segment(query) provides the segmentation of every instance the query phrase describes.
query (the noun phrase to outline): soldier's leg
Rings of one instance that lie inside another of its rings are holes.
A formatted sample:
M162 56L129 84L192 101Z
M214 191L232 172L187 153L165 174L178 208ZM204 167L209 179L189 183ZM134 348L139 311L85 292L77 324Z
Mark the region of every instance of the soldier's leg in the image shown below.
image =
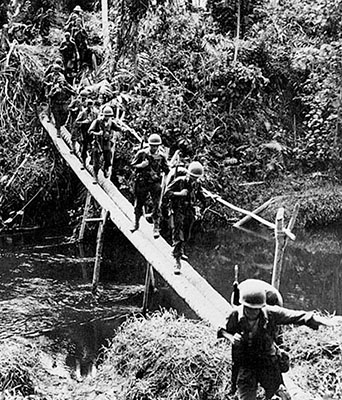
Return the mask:
M53 115L55 123L55 125L57 133L57 137L60 137L61 133L61 122L60 107L57 105L52 105L52 107L51 111Z
M173 222L172 235L173 247L172 254L175 259L175 268L174 273L179 275L181 267L181 261L180 261L184 251L184 215L181 211L177 210L173 210Z
M104 164L104 174L105 178L108 178L109 176L109 169L111 165L111 159L112 155L111 150L103 150Z
M269 365L258 369L257 376L258 380L263 388L265 389L265 395L266 399L271 399L275 393L276 394L283 382L282 376L280 370L279 364L276 358L272 362L270 359Z
M82 129L81 132L81 158L84 166L86 165L86 161L88 153L89 141L89 137L87 131L88 130Z
M144 181L139 180L139 177L138 179L135 183L135 204L134 209L135 219L134 224L131 230L134 231L139 229L139 227L140 219L143 214L143 208L146 202L148 193L147 186Z
M95 179L94 183L97 183L98 175L98 174L100 167L101 154L99 149L95 148L93 148L92 153L93 170Z
M153 234L156 239L160 236L160 217L161 215L160 204L161 186L159 182L157 182L152 185L151 184L150 192L153 208L152 212L152 216L154 227Z
M238 373L237 382L238 396L239 400L256 400L257 386L258 383L256 375L256 370L240 366Z

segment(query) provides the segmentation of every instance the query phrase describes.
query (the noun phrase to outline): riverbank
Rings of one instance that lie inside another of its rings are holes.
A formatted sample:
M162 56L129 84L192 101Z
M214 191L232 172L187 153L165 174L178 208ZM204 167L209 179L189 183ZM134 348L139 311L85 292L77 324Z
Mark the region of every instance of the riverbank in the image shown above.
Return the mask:
M216 333L203 322L190 320L177 316L175 312L155 312L148 320L137 316L131 318L119 328L109 347L104 351L96 376L89 376L81 380L72 379L60 366L58 358L51 364L47 348L43 343L34 343L26 341L9 341L1 345L0 371L2 378L2 389L6 389L8 399L15 398L10 396L11 389L16 388L16 392L31 399L113 399L122 400L147 399L151 400L168 399L181 400L214 398L218 400L233 400L233 396L228 395L230 387L230 346L225 341L216 339ZM342 347L342 326L331 328L322 328L317 332L305 327L286 329L284 334L285 344L290 350L292 367L291 372L297 384L312 395L336 400L341 398L342 386L340 379L342 371L341 365Z

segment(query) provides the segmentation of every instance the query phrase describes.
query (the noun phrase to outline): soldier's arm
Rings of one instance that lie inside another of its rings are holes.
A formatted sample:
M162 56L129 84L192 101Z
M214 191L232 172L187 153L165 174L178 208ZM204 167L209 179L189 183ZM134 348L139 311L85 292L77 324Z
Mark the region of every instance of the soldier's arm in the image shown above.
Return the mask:
M304 325L316 330L322 325L326 326L330 326L331 322L326 318L315 315L313 311L308 312L301 310L293 310L282 307L276 306L269 306L268 308L270 313L272 313L275 321L277 325L286 325L290 324L299 325Z
M91 134L95 134L95 135L99 133L98 122L98 120L94 120L91 124L88 130L89 133Z
M131 164L134 168L139 169L143 169L148 167L149 165L149 161L145 152L143 151L138 151L135 156Z
M168 174L170 170L167 160L166 156L163 156L161 166L161 170L166 174Z
M225 328L219 328L217 333L217 337L220 338L224 338L228 340L233 344L237 344L241 340L242 336L241 337L241 332L239 332L238 318L238 314L236 310L235 310L231 312L227 318L226 324Z
M169 184L166 188L164 196L165 198L180 197L184 197L188 194L188 190L184 188L183 181L182 179L178 178L177 178Z

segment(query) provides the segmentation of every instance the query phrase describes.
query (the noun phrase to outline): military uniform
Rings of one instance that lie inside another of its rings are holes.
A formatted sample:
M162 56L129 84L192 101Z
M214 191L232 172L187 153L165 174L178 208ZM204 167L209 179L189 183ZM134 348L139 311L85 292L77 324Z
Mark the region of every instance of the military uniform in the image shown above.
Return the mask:
M78 115L75 122L75 127L80 130L81 138L81 157L84 164L85 164L88 150L91 144L92 138L90 133L88 132L92 122L97 118L97 113L93 106L86 106Z
M51 111L54 117L56 130L59 136L61 127L66 123L68 112L67 106L70 96L74 93L72 87L66 82L64 76L63 78L59 77L55 83L52 86L48 96L49 100L50 106Z
M89 134L93 135L92 148L92 154L93 164L95 176L96 176L100 168L100 162L101 154L103 155L104 165L104 175L107 176L109 168L112 164L112 154L115 149L116 144L118 140L120 140L121 133L121 129L117 125L114 120L110 118L106 120L105 118L99 117L93 121L89 129Z
M159 147L156 152L152 154L150 146L148 148L139 150L136 154L132 162L133 167L141 163L146 160L148 161L148 165L144 168L136 169L136 172L134 188L135 200L135 207L134 209L136 221L138 222L143 213L143 208L146 203L149 193L152 201L152 216L154 224L156 230L159 230L160 216L160 203L162 173L168 173L169 169L166 156L162 150Z
M172 253L176 260L180 259L184 253L184 246L191 236L191 229L195 219L195 211L194 206L196 201L199 200L202 204L203 209L206 202L201 183L197 180L192 180L187 176L180 176L173 181L167 186L164 197L170 199L171 217L171 222L173 246L173 251ZM187 195L184 197L177 197L173 196L174 193L182 191L183 189L187 189Z
M239 367L237 381L239 400L255 400L258 382L265 389L266 399L270 399L278 390L283 383L282 377L275 344L277 329L278 325L286 325L290 324L301 325L305 325L313 329L317 330L321 324L315 320L313 312L298 311L292 310L277 306L271 306L267 305L260 309L260 315L251 326L244 314L243 304L234 309L228 317L225 330L228 334L234 335L238 333L242 335L242 339L240 343L232 347L232 358L239 360ZM218 337L222 337L222 328L218 333Z
M75 42L66 36L66 37L62 42L59 49L61 54L62 54L66 76L69 83L72 83L73 78L75 75L77 71L77 64L79 57L78 51Z

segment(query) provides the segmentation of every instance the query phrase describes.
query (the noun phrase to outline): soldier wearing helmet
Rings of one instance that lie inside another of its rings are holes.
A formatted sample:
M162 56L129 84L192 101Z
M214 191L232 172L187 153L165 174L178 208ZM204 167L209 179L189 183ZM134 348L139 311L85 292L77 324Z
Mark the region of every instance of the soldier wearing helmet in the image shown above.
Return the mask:
M51 98L49 98L49 94L53 85L60 79L65 78L64 73L64 68L58 61L56 58L55 63L49 65L44 74L45 78L44 79L44 86L45 96L48 101L48 105L47 114L49 119L51 119L51 106L50 102Z
M76 154L76 142L80 139L81 133L79 129L79 126L75 124L77 118L80 112L81 112L90 93L87 89L82 89L79 93L75 98L71 100L70 104L68 106L69 116L68 114L67 126L70 128L72 147L72 152Z
M75 26L78 24L80 24L81 28L84 29L85 29L84 19L82 13L83 10L82 9L78 4L77 6L75 6L67 21L65 25L67 31L72 32L75 30Z
M149 194L151 198L153 206L152 217L154 226L153 229L153 234L156 239L160 236L160 214L161 216L160 205L161 189L162 173L167 174L169 169L166 156L159 146L162 144L161 137L155 133L149 136L148 141L148 147L139 150L136 154L132 162L132 165L135 169L135 182L134 186L135 202L135 206L134 210L135 214L135 222L132 231L139 229L139 222L143 212L143 208L147 201Z
M75 92L72 86L68 84L64 76L61 73L56 75L54 79L48 94L49 109L54 117L55 125L57 132L57 137L59 137L61 132L61 127L65 125L68 117L68 103L71 96L75 94Z
M267 305L267 295L268 289L263 281L253 279L249 279L239 284L240 296L240 305L232 310L227 319L226 326L218 330L218 337L228 339L232 345L232 358L234 363L238 363L237 378L237 388L239 400L256 400L257 387L259 383L264 388L266 399L271 399L275 394L278 399L286 400L290 398L285 388L281 372L287 372L280 360L280 350L276 344L277 326L291 324L300 325L305 325L313 329L317 330L320 325L328 326L333 324L331 320L316 315L312 312L297 311L274 305ZM273 301L278 301L272 294Z
M86 98L83 109L79 113L75 121L75 128L79 130L80 136L81 153L81 157L83 164L83 170L86 165L86 161L88 154L88 149L90 151L92 138L88 131L90 127L92 122L97 118L97 112L94 106L94 102L91 98Z
M92 157L95 180L94 183L97 182L98 173L100 168L101 156L103 157L103 165L104 177L108 179L115 154L115 147L121 136L121 130L113 118L114 114L111 106L105 106L102 111L102 112L92 123L88 131L92 138ZM117 172L113 171L114 175Z
M186 175L180 176L168 184L164 195L165 199L170 199L172 237L173 243L173 249L172 254L175 259L175 274L179 274L181 267L181 258L184 257L184 249L185 243L191 238L191 230L196 218L196 212L195 205L198 200L202 204L202 209L205 208L206 201L203 193L202 186L199 179L203 177L204 173L202 164L197 161L192 161L188 167Z
M65 70L66 76L67 81L72 84L74 78L77 72L78 67L79 55L77 47L75 43L71 38L71 34L67 31L64 36L64 39L61 44L59 49L62 56Z

